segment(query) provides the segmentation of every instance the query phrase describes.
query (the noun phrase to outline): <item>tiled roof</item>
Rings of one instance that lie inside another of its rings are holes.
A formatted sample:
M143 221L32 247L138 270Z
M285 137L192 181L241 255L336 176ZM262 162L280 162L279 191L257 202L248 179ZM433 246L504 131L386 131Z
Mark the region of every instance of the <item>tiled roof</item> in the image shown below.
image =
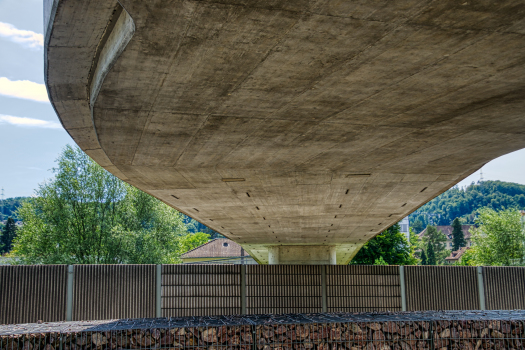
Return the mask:
M448 239L452 239L452 233L453 229L452 226L448 225L449 226L435 226L438 231L440 231L447 236ZM471 235L469 231L471 227L474 227L474 225L462 225L462 229L465 239L470 239ZM417 236L420 238L424 237L425 233L426 235L426 228Z
M245 251L243 256L242 254L242 247L238 244L228 239L221 238L219 239L214 239L208 242L185 253L181 257L182 259L187 258L229 258L233 257L250 256Z
M461 257L469 248L470 247L463 247L456 251L453 251L450 256L449 256L444 260L451 261L458 261Z

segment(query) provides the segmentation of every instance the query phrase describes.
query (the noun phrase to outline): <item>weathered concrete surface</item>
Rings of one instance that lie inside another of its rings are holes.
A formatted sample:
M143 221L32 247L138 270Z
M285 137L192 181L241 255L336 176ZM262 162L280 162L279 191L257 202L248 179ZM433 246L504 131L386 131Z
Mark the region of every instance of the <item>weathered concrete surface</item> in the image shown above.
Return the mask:
M325 244L325 256L335 247L338 263L347 263L364 242L498 156L525 147L525 1L465 1L379 0L375 1L297 0L284 1L226 0L220 1L120 0L136 26L134 34L100 85L100 92L90 109L90 86L103 52L121 52L105 45L123 37L112 33L120 10L117 1L46 0L46 4L59 5L45 12L52 20L46 38L46 80L51 99L67 131L84 150L110 172L238 242L260 263L268 263L268 249L281 251L295 245L313 246L311 254Z

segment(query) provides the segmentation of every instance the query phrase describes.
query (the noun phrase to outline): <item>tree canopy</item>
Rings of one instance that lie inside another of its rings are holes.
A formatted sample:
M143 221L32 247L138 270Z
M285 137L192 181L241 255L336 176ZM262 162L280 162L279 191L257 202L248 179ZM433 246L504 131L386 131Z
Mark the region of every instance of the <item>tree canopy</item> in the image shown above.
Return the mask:
M16 236L17 232L17 228L15 222L13 218L9 217L5 225L0 232L0 255L10 252L12 248L13 241Z
M190 234L183 236L179 239L178 245L178 249L181 254L191 250L206 243L210 240L210 234L202 232L198 232L194 234Z
M24 263L37 264L99 264L122 263L149 264L176 263L181 252L179 239L187 234L182 214L153 197L123 182L102 168L77 147L67 146L57 160L58 166L53 169L56 178L40 185L36 192L36 197L24 202L17 212L23 223L16 238L13 251Z
M440 264L444 263L444 259L451 253L446 249L446 236L440 231L436 229L436 227L430 225L427 226L425 234L422 239L423 244L422 249L426 249L426 256L428 265L433 265ZM429 248L432 248L430 253Z
M525 229L523 220L519 211L515 209L509 209L498 211L487 208L479 209L479 215L476 220L478 227L471 230L473 243L471 263L482 265L495 265L508 266L516 263L523 264L525 256Z
M457 218L456 217L452 223L452 225L453 231L452 229L453 243L452 241L453 246L453 250L456 251L462 247L466 247L466 242L462 228L461 221Z
M363 245L363 246L352 260L350 264L363 265L382 265L386 264L391 265L413 265L417 264L417 260L414 256L414 248L407 240L404 234L400 232L400 228L398 224L395 224Z
M427 254L426 265L437 265L437 261L435 251L434 252L433 244L429 241L428 240L427 247Z
M427 257L424 249L423 251L422 249L421 254L421 265L429 265L428 262Z
M0 201L0 221L6 220L10 217L17 221L18 219L16 210L21 206L23 202L29 199L29 197L17 197L13 198L8 198Z
M421 232L426 225L449 225L455 218L459 218L463 224L474 224L477 210L486 207L495 210L500 210L510 208L521 209L525 209L525 185L507 182L497 181L485 181L477 183L473 183L464 189L456 187L450 189L421 207L409 216L410 221L412 226L417 233Z

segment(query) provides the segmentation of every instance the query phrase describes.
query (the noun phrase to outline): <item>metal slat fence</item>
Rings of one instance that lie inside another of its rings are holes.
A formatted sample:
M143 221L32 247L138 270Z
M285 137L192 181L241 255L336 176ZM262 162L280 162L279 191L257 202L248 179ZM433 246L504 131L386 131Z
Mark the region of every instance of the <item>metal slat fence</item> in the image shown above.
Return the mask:
M349 312L382 311L386 310L395 311L401 311L401 300L399 270L398 266L360 266L356 265L344 266L326 266L327 272L327 297L328 301L327 312Z
M244 314L382 311L417 310L470 310L487 309L525 309L525 267L459 267L393 266L255 265L83 265L74 266L56 265L52 266L0 266L0 324L38 322L155 317L201 316Z
M289 313L313 313L322 311L322 295L321 266L315 265L250 265L246 267L246 301L248 314Z
M487 309L491 310L520 309L525 309L525 269L520 267L484 267L483 272L484 286L487 305Z
M128 318L155 317L155 265L74 265L73 295L72 302L72 320L96 320L105 319Z
M40 266L0 266L0 324L21 323L35 322L39 320L52 321L60 321L66 319L66 299L67 265Z
M162 274L161 313L162 317L201 316L237 314L241 314L240 289L240 265L162 265Z
M476 310L480 309L479 298L479 293L476 272L476 267L450 266L405 266L407 297L407 311L426 310ZM512 281L507 281L507 283L512 283Z

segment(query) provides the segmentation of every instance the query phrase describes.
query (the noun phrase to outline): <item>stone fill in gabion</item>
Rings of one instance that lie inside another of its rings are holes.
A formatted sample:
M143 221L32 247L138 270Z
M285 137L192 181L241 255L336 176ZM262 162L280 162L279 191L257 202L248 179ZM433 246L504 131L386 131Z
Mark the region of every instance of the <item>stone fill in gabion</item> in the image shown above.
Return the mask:
M524 349L525 316L523 311L462 311L458 312L428 312L332 314L266 315L125 320L0 326L0 350L113 350L136 349L202 350L373 350L462 349L474 350L491 349Z

